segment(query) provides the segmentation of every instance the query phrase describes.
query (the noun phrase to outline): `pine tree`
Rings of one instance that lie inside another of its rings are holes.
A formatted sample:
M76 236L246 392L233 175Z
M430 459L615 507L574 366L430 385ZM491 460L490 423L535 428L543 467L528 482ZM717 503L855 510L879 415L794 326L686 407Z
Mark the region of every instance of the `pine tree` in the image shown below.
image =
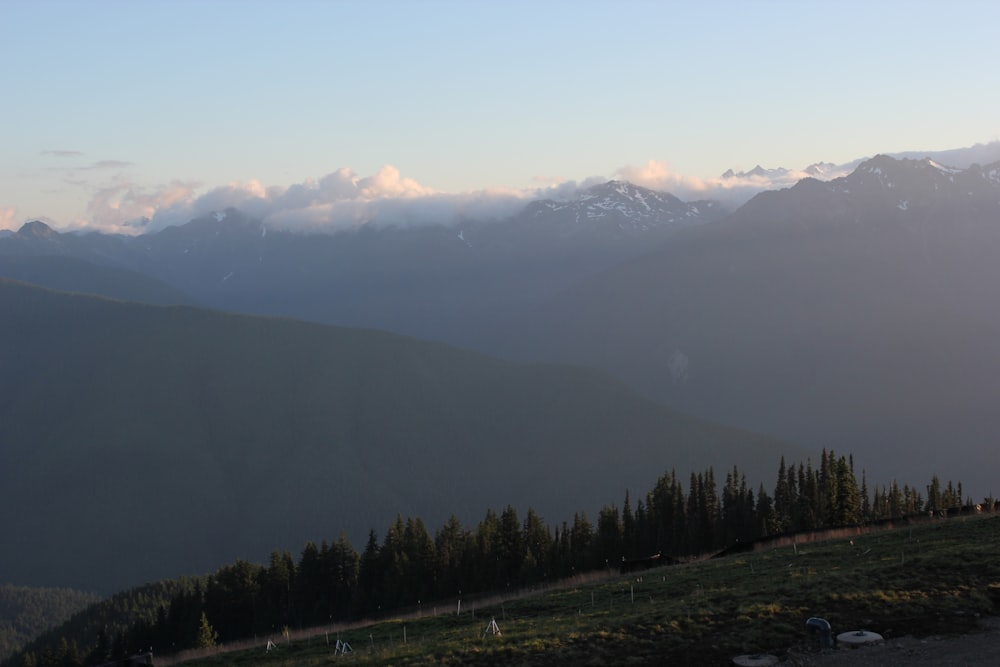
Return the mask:
M777 529L777 519L771 498L767 495L762 482L758 491L755 516L756 518L756 529L755 538L759 538L766 537L779 532Z
M931 483L927 488L927 500L923 511L932 512L937 512L944 509L943 496L941 490L940 480L936 474L933 474Z
M379 544L376 532L372 529L369 534L365 549L360 559L359 582L362 598L359 605L360 609L371 611L377 610L382 604L382 598Z
M602 508L598 516L596 543L596 555L599 565L609 566L619 562L622 557L622 538L623 530L622 525L617 507L613 505Z
M635 519L631 507L629 493L626 489L622 513L622 555L629 558L634 557L637 536L636 531Z
M861 507L860 496L852 468L842 455L834 464L834 474L836 478L834 510L834 525L842 526L859 524L861 520Z
M781 533L790 529L793 524L792 520L795 502L794 493L792 493L790 484L791 480L790 474L786 469L785 457L781 456L774 493L774 532Z
M509 586L513 583L516 583L524 561L524 547L522 541L522 527L516 511L512 506L508 505L502 513L500 517L498 540L498 586Z
M465 554L469 537L468 533L462 526L456 515L452 514L444 526L438 530L435 536L435 544L437 557L436 594L443 597L455 595L463 588L463 583L466 577Z
M593 548L593 539L594 535L592 526L585 513L575 513L570 538L573 571L577 573L590 570L595 564Z
M207 615L203 612L200 619L196 643L196 648L210 648L215 646L218 639L218 634L209 622Z
M869 492L867 485L865 469L862 469L862 479L860 492L861 500L861 521L868 522L872 520L872 507L870 503Z
M533 509L529 507L524 524L523 540L526 548L526 554L523 579L526 583L535 583L547 577L547 555L550 550L552 539L549 529L543 522L541 518Z

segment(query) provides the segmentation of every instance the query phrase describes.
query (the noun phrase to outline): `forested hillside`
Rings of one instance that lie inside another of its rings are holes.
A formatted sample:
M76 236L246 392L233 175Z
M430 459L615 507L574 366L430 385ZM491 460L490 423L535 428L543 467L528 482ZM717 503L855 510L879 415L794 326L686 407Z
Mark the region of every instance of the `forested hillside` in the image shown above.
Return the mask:
M100 600L96 594L68 589L32 588L0 583L0 660L5 659L44 631L61 624L73 614Z
M771 536L870 523L920 514L946 514L962 507L961 484L942 483L936 475L924 489L893 483L868 487L865 473L855 474L852 458L823 451L817 468L809 461L787 466L781 458L773 492L752 483L734 466L719 486L712 469L691 474L687 489L674 471L664 473L648 493L603 506L593 523L583 511L552 527L530 508L523 519L510 504L501 511L490 509L474 527L464 526L454 515L431 535L422 518L397 516L380 539L373 529L360 553L345 536L319 544L308 542L297 559L288 551L274 551L266 565L238 559L207 578L170 582L117 596L34 642L22 663L41 667L89 664L151 648L158 654L256 636L277 638L288 628L311 627L363 617L380 617L403 608L432 610L436 602L535 585L594 570L642 568L708 554Z

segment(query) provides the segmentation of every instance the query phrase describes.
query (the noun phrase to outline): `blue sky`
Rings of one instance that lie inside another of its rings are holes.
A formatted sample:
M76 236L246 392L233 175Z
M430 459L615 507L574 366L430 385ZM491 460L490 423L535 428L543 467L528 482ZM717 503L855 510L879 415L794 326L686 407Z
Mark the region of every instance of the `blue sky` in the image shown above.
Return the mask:
M956 148L1000 139L999 2L639 2L635 1L463 2L174 1L170 2L0 0L0 227L16 228L27 219L44 218L57 227L115 229L139 214L170 222L199 209L193 202L235 203L296 195L306 197L317 219L330 214L335 199L400 201L451 195L464 201L513 200L552 188L623 176L690 195L729 168L780 167L799 169L819 160L840 163L881 152Z

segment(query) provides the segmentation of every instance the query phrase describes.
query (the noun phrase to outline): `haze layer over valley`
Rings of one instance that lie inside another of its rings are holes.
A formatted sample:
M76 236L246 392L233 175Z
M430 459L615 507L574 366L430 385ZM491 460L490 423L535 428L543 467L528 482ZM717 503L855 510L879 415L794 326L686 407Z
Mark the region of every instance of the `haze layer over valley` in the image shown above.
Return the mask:
M538 200L505 220L306 234L271 229L234 208L138 237L61 233L35 221L0 239L0 275L54 289L89 292L116 301L4 282L2 420L5 502L27 508L14 519L23 543L57 554L56 536L83 544L78 570L55 567L33 549L8 553L3 568L20 582L112 588L144 579L203 570L232 557L262 557L273 549L347 531L356 543L403 512L437 524L453 513L470 522L487 508L513 503L555 521L647 486L665 470L739 469L768 485L781 453L800 461L824 447L855 454L873 484L939 475L960 480L973 498L990 493L997 388L1000 327L991 307L1000 250L1000 164L951 168L936 161L878 157L860 162L849 175L824 182L808 178L788 189L762 193L732 213L714 201L691 202L619 181L594 186L568 201ZM541 365L524 365L372 329L437 340ZM672 408L765 435L725 428L674 412ZM107 560L116 566L95 579L93 563ZM203 307L258 315L224 315Z

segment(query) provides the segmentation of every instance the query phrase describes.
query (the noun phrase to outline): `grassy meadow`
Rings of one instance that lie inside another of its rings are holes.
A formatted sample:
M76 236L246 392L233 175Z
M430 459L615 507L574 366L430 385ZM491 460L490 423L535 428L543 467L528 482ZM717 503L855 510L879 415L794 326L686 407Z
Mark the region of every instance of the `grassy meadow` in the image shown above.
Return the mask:
M1000 515L938 521L847 538L794 545L625 575L611 574L522 597L474 604L463 601L462 608L426 605L412 616L347 627L343 626L272 638L278 647L268 651L263 637L236 651L218 647L182 663L190 667L348 665L554 665L730 664L735 655L769 652L783 658L790 651L809 651L813 641L806 633L805 621L812 615L828 619L835 634L863 628L890 637L956 634L974 630L977 617L997 614L1000 609ZM350 643L354 651L343 656L333 653L337 638ZM484 632L494 617L502 634Z

